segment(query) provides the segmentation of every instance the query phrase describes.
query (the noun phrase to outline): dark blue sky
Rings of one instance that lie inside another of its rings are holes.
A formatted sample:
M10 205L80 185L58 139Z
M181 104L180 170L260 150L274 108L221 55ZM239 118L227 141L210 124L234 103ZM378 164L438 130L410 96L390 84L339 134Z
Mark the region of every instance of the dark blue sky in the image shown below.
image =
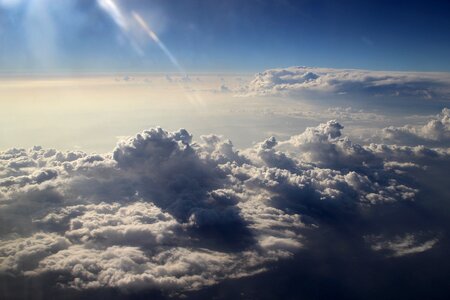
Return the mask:
M117 7L130 26L125 31L110 12L101 5L102 1L80 0L53 1L47 0L0 0L0 70L5 71L46 70L123 71L128 70L151 71L171 71L176 69L166 55L153 41L137 30L131 17L132 11L138 12L187 71L257 71L269 68L301 65L340 68L358 68L388 70L450 71L450 1L331 1L249 0L245 1L229 0L225 1L209 0L114 0Z

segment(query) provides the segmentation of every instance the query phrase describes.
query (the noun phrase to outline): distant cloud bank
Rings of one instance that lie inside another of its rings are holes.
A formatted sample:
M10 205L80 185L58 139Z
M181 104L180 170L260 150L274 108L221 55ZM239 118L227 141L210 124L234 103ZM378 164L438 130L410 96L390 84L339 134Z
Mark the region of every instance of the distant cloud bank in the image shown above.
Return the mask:
M378 71L344 69L337 69L306 67L288 67L290 68L272 69L256 74L254 78L249 84L242 94L247 95L294 95L304 93L320 94L321 93L354 96L389 97L403 97L440 100L450 101L450 73L406 72Z

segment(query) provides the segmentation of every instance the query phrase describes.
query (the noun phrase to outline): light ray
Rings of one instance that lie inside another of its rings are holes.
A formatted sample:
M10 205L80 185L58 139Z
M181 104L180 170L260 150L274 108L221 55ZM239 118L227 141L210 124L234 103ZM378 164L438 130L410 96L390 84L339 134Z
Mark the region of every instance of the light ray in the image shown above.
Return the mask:
M151 30L149 26L137 12L133 11L132 14L133 17L140 26L146 33L160 48L166 55L170 60L178 69L181 73L185 74L184 70L183 69L176 59L161 40L159 38L155 33L155 32Z
M131 11L132 14L124 13L114 0L97 0L99 5L113 20L121 30L124 35L128 38L131 44L140 55L143 55L143 50L139 47L139 43L137 41L137 35L134 31L135 27L133 23L136 23L139 27L164 53L182 76L182 78L187 78L189 77L176 58L150 27L148 23L135 11ZM185 91L185 94L189 101L197 106L201 106L205 103L199 94ZM177 81L177 84L184 89L180 82Z
M101 8L107 12L114 21L122 30L126 30L128 29L128 25L126 19L126 18L123 14L120 9L113 0L98 0L97 2Z

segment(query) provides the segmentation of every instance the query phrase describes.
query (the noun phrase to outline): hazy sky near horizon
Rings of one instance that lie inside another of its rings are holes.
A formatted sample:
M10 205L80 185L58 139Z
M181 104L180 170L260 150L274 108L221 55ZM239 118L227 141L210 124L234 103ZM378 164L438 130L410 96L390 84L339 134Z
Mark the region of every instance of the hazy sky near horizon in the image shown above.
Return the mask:
M450 52L449 30L450 26L449 1L308 1L275 0L225 1L177 1L99 0L95 1L75 0L60 1L40 0L0 0L0 71L39 71L52 72L60 70L79 71L115 71L124 70L147 71L179 71L167 54L140 26L133 15L138 13L177 61L186 71L258 71L275 67L301 65L342 68L355 68L389 70L450 71L450 63L446 54Z
M29 148L35 145L65 150L76 149L88 152L103 153L111 150L119 140L148 128L159 126L167 130L188 129L198 142L200 135L217 134L230 139L238 149L246 148L263 139L272 136L283 139L303 131L307 127L335 118L346 125L345 133L358 141L368 138L386 126L400 126L404 124L422 125L449 104L448 92L450 88L450 75L443 73L378 72L353 70L306 68L294 68L268 70L254 75L242 74L191 74L187 76L180 74L131 73L111 75L53 76L28 76L3 78L0 82L0 94L2 98L2 109L0 113L0 149L17 148ZM317 79L304 81L307 76Z

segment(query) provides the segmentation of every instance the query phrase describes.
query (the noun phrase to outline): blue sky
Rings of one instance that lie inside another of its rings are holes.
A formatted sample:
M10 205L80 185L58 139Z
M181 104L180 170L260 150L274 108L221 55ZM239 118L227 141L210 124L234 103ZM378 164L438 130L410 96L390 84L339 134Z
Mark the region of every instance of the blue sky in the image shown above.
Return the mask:
M340 68L356 68L386 70L450 71L450 38L450 5L448 1L274 1L269 0L229 1L174 0L170 1L114 0L117 7L127 19L133 11L139 13L186 71L260 71L268 68L301 65ZM150 39L145 39L143 32L125 32L108 12L101 7L101 1L73 0L60 1L40 0L0 0L0 70L4 72L13 71L177 71L165 53Z

